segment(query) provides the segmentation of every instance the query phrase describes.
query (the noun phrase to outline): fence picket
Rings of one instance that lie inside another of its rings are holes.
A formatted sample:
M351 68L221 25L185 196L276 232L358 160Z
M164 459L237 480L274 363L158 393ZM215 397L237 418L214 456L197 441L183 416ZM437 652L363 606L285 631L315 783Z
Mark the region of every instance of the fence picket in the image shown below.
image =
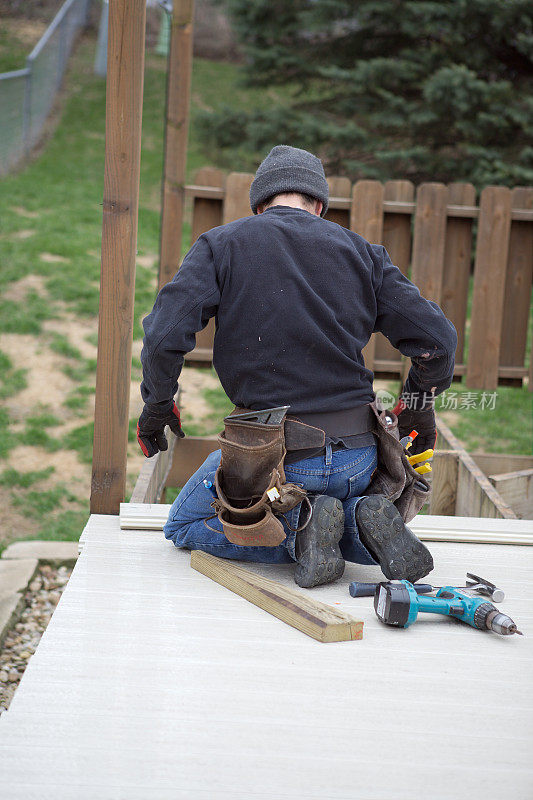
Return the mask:
M442 183L427 183L418 186L414 227L411 279L418 287L422 295L428 299L439 303L441 298L446 229L446 208L448 200L448 188Z
M201 234L222 223L223 199L211 199L195 196L193 198L191 243L194 243ZM204 329L198 332L196 336L196 346L192 353L186 355L187 360L196 361L210 361L212 357L212 352L215 329L215 322L213 317ZM204 167L199 170L195 176L195 186L224 187L224 175L221 170L211 167Z
M352 187L352 204L350 216L350 229L358 233L372 243L381 244L383 233L383 210L384 188L379 181L360 180ZM365 364L368 369L374 370L376 336L372 335L368 343L362 352Z
M508 254L511 217L511 192L508 188L492 186L484 189L481 195L478 225L470 335L466 381L469 388L496 389L498 384L498 367L503 317L505 278Z
M251 173L229 173L226 180L225 193L223 208L223 224L248 216L252 215L249 199L249 192L252 181L254 177Z
M458 365L463 365L463 360L471 258L472 242L472 218L448 217L446 225L446 237L441 299L441 306L445 314L453 323L456 328L458 336L458 343L456 353L456 361ZM475 206L476 193L474 186L469 183L451 183L448 187L449 196L448 200L450 204L457 206Z
M222 224L222 217L223 203L222 199L216 199L193 196L191 245L203 233ZM223 187L224 183L224 173L219 169L211 167L205 167L198 170L195 176L195 185L200 186Z
M426 183L419 186L417 191L413 238L413 245L411 269L411 279L418 287L424 298L440 303L443 278L447 207L448 199L448 188L442 183ZM403 377L405 381L410 369L411 361L408 357L404 362Z
M382 242L394 264L406 275L408 274L411 252L411 214L384 213L383 236ZM402 367L401 355L397 349L392 346L386 337L379 333L376 336L376 346L375 357L377 362L376 366L380 367L383 372L401 373ZM384 201L410 202L414 201L415 191L414 186L411 181L404 180L386 181L384 189ZM379 364L380 361L388 361L388 364Z
M327 178L329 188L330 202L332 198L340 198L349 200L351 195L351 182L348 178L339 176L332 176ZM350 213L349 209L332 208L331 204L325 218L342 226L347 228L349 227Z
M533 276L533 225L520 221L512 221L509 242L509 250L505 286L501 344L499 364L509 366L524 367L527 333L530 310L530 301ZM511 191L511 209L533 209L533 187L516 187Z
M414 187L410 181L390 181L383 186L377 181L358 181L347 196L348 178L334 176L328 179L333 206L326 217L344 225L349 214L349 227L375 243L383 243L395 264L407 275L412 248L411 279L418 285L423 295L439 303L458 330L457 375L467 374L471 387L494 388L496 380L519 382L526 377L525 356L530 291L533 278L533 187L517 187L513 192L503 187L493 187L483 193L481 207L475 207L475 192L472 184L452 183L448 187L438 183L422 184L414 201ZM248 192L253 175L233 172L227 179L225 189L221 187L219 170L200 171L195 187L188 187L194 202L193 219L193 237L218 224L249 215ZM409 365L381 334L374 334L364 351L366 363L379 377L406 376ZM468 364L465 349L467 308L473 229L477 223L478 230L473 310L471 317L471 358ZM193 353L203 350L207 360L212 337L208 331L199 335L199 346Z

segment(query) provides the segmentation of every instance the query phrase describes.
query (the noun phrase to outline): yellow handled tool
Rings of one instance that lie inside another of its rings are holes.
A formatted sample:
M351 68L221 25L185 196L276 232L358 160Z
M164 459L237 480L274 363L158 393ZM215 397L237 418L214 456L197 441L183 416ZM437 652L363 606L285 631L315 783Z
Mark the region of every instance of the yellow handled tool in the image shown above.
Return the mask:
M434 453L434 449L429 449L421 453L410 456L407 456L408 461L414 468L417 473L422 475L432 471L432 468L429 462L433 457Z

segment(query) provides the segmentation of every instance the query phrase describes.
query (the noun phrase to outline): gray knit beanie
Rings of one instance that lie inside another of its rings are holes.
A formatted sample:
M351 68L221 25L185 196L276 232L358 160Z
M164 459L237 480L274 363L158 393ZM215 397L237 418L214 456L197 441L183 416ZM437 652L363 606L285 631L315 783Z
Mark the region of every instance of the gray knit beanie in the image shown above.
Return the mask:
M253 213L257 215L257 206L279 193L293 192L306 194L322 202L324 206L320 216L324 216L328 209L329 189L322 163L318 157L305 150L285 145L278 145L273 148L258 168L250 189L250 203Z

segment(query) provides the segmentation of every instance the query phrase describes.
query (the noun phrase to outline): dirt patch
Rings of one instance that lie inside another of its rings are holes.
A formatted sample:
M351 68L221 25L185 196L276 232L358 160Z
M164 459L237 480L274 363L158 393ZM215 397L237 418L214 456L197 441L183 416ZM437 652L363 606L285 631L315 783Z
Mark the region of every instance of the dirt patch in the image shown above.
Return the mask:
M436 410L437 414L441 417L448 426L453 428L460 421L461 417L460 413L452 411L440 411L437 404Z
M32 335L10 334L0 334L0 349L7 353L15 366L26 370L27 387L13 397L7 399L4 404L12 417L17 421L36 413L35 408L39 403L60 410L62 403L68 394L74 387L74 382L61 372L61 367L66 363L66 359L52 352L38 339Z
M78 317L74 314L70 313L64 313L60 319L46 320L43 324L43 329L47 332L54 333L58 333L66 337L71 345L77 348L83 357L88 359L92 359L96 358L98 348L87 339L97 333L98 327L98 323L96 319L90 319Z
M33 211L29 211L21 207L12 207L12 210L20 216L30 219L34 219L40 217L40 212Z
M2 21L2 26L7 32L9 36L17 39L31 51L35 45L46 31L47 25L44 21L38 20L30 20L19 17L15 18L10 18L4 17Z
M20 302L24 300L29 291L34 291L42 297L47 297L47 292L45 286L45 280L42 276L30 274L11 284L8 287L3 293L4 298L11 301Z
M74 494L85 498L89 496L91 473L90 466L79 461L74 451L64 450L50 453L40 448L28 446L19 446L12 451L11 464L16 466L17 470L21 472L43 470L53 467L54 471L46 481L40 482L38 486L39 490L47 490L60 483L64 483Z
M200 422L213 411L203 396L203 391L207 388L216 388L219 384L218 379L206 370L189 368L185 367L180 377L180 408L184 416L190 421L196 423ZM132 380L130 388L130 418L134 418L140 415L144 404L140 392L140 384L138 380Z
M47 263L70 263L70 259L56 254L46 253L48 252L44 252L39 255L41 260Z
M193 369L184 367L181 375L180 386L181 390L180 397L180 407L184 414L194 423L203 421L201 420L212 411L208 404L203 396L203 391L208 388L216 388L219 384L218 378L208 371L200 369Z
M156 254L147 254L143 255L136 255L136 264L145 268L152 268L156 262L158 257Z
M13 239L20 240L24 240L32 237L36 232L35 230L31 229L23 229L7 234L3 234L0 238L6 240Z

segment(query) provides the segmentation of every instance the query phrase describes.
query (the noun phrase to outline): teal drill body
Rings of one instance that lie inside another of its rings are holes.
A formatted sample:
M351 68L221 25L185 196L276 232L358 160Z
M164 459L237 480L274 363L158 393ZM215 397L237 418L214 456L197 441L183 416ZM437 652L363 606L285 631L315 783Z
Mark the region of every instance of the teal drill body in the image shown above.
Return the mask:
M485 598L473 596L452 586L441 587L435 596L419 595L410 581L403 580L378 584L374 599L374 604L377 615L381 622L399 627L407 628L414 622L420 612L433 613L454 617L477 629L490 630L501 635L519 633L514 622L506 615L501 613L496 607Z

